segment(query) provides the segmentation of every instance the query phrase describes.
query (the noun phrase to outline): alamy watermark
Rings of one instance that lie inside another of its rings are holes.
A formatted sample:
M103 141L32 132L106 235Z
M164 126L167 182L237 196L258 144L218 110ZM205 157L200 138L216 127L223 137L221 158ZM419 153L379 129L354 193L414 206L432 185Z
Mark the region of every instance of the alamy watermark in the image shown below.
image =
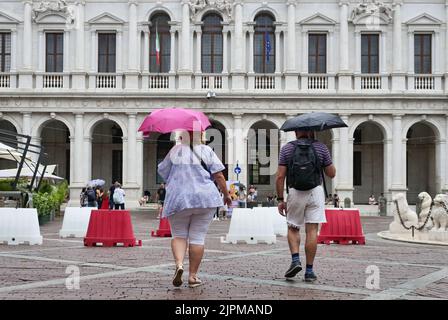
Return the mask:
M366 267L365 273L368 274L368 275L366 279L365 285L367 289L372 290L379 290L380 288L380 270L378 266L374 265L370 265Z
M68 290L79 290L80 288L80 270L78 266L74 265L70 265L66 268L65 273L69 275L66 279L65 283L67 291Z

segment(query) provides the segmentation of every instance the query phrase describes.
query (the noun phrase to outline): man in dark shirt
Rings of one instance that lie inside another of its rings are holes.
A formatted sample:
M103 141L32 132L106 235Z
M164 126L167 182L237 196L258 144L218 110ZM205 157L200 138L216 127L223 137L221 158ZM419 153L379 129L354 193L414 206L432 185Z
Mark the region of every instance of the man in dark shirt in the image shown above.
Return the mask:
M310 282L315 281L317 278L313 271L313 264L317 249L317 235L319 223L326 222L325 213L325 197L323 187L320 185L310 190L302 191L290 187L287 202L283 200L285 178L287 174L287 168L290 161L294 154L295 146L294 142L290 142L281 149L280 154L276 182L276 187L278 198L278 209L280 214L287 217L288 231L288 242L292 257L292 262L284 277L288 279L293 278L302 268L299 257L300 237L299 231L301 226L305 225L306 239L305 247L306 263L305 281ZM322 165L324 173L330 178L334 178L336 173L328 148L322 142L314 141L312 144ZM296 131L296 136L298 140L304 139L306 140L313 137L313 133L309 131Z

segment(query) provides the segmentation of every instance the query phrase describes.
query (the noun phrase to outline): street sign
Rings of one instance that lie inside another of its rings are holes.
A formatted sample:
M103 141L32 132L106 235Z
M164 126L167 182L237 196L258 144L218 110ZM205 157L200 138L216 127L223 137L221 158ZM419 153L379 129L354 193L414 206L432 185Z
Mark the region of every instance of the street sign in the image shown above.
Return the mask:
M240 174L241 172L241 168L237 166L236 168L235 166L234 173L236 174Z

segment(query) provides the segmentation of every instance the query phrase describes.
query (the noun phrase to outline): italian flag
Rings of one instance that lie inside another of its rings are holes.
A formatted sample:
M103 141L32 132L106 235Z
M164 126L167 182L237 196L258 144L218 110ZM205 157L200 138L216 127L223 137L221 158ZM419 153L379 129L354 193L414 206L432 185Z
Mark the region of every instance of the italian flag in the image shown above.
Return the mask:
M157 65L160 65L160 45L158 32L157 28L157 24L156 27L156 37L155 41L156 57L156 61Z

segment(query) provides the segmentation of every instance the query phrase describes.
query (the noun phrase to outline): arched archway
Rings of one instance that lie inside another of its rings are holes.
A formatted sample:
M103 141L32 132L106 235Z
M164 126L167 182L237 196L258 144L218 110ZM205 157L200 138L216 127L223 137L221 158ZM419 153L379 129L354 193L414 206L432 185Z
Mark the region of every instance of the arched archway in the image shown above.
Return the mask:
M94 125L92 129L92 179L104 179L107 187L116 181L123 183L123 132L121 127L115 122L111 120L102 120Z
M8 135L7 135L0 133L0 142L1 142L6 145L15 148L17 148L18 144L17 143L17 139L14 138ZM13 134L14 134L18 133L16 128L10 121L4 120L0 120L0 129L3 130L7 131ZM17 163L16 162L12 160L0 159L0 169L9 169L17 167Z
M373 122L363 122L354 130L353 137L353 185L354 189L353 198L354 203L359 204L368 204L369 197L373 194L377 200L380 194L385 192L384 173L384 135L379 125Z
M65 178L70 183L70 168L71 164L70 149L70 133L68 127L62 122L58 120L49 120L43 124L40 131L41 145L47 155L47 164L56 164L56 168L54 172L55 175Z
M406 165L406 184L408 189L407 194L408 201L411 205L416 203L418 194L424 190L433 196L439 192L440 186L437 185L436 178L436 140L437 136L433 128L431 128L427 123L419 122L411 126L406 135L407 140Z
M248 169L247 181L249 185L255 185L258 189L258 196L259 200L265 199L267 194L275 192L275 176L278 165L278 159L280 147L279 134L279 130L275 124L267 120L262 120L253 124L249 130L247 138L247 171Z

